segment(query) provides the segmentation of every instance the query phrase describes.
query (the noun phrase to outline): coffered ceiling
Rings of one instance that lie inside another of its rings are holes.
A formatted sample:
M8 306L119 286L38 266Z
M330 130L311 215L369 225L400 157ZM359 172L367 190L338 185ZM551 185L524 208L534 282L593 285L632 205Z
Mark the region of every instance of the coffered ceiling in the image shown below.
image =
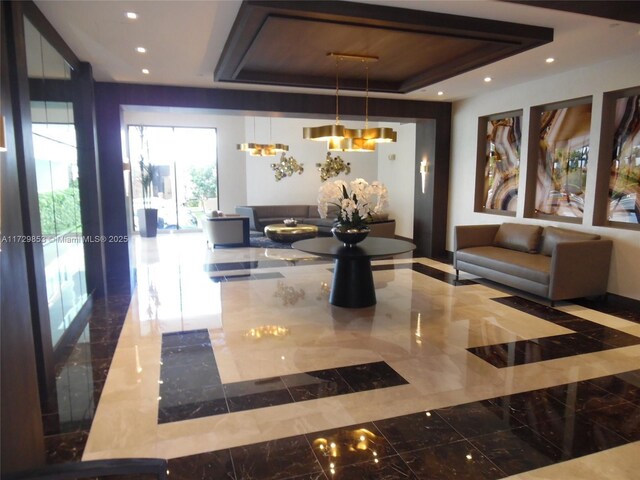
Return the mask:
M406 93L553 41L553 29L514 23L405 9L401 8L336 1L309 2L291 1L245 1L241 6L215 71L215 81L320 88L335 88L337 76L342 88L364 89L368 69L370 91ZM349 61L335 53L367 57L375 62Z
M600 64L617 57L637 55L640 50L640 29L632 11L640 11L639 2L534 2L506 2L491 0L394 0L260 2L247 6L240 0L118 0L69 1L65 0L35 0L37 5L80 59L91 63L95 80L146 84L306 93L327 93L335 87L335 63L325 55L330 51L378 55L380 60L370 65L372 95L380 97L451 101L589 65ZM341 62L340 82L347 95L363 95L364 74L362 64ZM607 7L596 14L613 17L607 18L584 14L595 5ZM543 8L549 6L574 8L579 3L581 13ZM139 14L135 21L125 17L128 10ZM555 63L544 63L547 57L555 57ZM140 45L146 49L144 53L135 51ZM483 82L484 77L492 77L492 83Z

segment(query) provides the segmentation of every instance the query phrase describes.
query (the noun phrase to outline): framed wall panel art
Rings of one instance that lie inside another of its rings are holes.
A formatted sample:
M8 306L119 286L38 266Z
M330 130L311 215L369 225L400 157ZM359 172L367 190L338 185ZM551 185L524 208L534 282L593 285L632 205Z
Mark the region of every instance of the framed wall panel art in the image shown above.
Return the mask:
M587 173L590 145L591 113L592 107L590 98L568 102L564 106L560 105L548 106L534 112L539 112L539 129L535 197L535 211L537 215L563 217L567 219L581 220L583 216Z
M518 111L479 118L476 188L476 211L485 211L489 213L500 213L508 215L515 215L518 199L518 189L522 133L521 129L522 121L522 111Z
M640 94L620 97L615 100L614 127L612 146L610 157L610 172L608 196L608 222L619 222L636 225L640 224Z

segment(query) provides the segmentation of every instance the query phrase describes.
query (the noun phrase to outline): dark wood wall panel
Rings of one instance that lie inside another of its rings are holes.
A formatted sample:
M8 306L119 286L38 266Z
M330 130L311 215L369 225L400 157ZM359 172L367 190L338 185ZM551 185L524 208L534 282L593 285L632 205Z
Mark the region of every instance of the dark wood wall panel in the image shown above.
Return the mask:
M37 377L27 274L25 244L15 241L2 241L0 254L1 286L0 321L1 339L0 410L1 414L0 465L2 475L30 469L44 464L44 445ZM25 234L22 223L20 195L18 187L18 175L14 123L14 117L12 112L11 83L9 79L8 36L10 14L7 2L2 2L1 9L1 68L0 89L2 109L1 113L6 122L7 152L0 152L1 166L1 234L9 239Z
M122 164L122 140L120 119L122 106L161 107L231 110L239 114L251 114L257 112L300 116L333 118L335 114L335 96L179 87L148 85L107 83L97 82L95 88L98 141L100 164L100 183L103 194L104 235L128 235ZM369 120L406 121L426 122L416 132L419 147L429 149L434 182L429 191L429 200L426 207L422 199L416 201L416 215L420 217L414 226L414 238L422 255L439 256L445 253L450 141L451 104L444 102L428 102L369 98ZM107 280L109 290L132 287L128 245L124 244L105 244ZM361 118L365 108L364 97L342 97L340 101L341 118Z

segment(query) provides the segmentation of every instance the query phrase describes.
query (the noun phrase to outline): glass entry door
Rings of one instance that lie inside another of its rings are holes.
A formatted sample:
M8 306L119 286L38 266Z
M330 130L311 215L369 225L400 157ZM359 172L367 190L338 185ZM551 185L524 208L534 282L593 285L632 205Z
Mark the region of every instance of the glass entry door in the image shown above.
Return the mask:
M217 161L217 133L215 128L164 127L137 125L128 125L128 136L129 158L131 166L132 199L134 231L138 231L138 212L144 207L157 209L158 213L157 230L193 230L198 228L199 220L203 217L205 210L218 210ZM149 188L143 189L143 170L151 176Z

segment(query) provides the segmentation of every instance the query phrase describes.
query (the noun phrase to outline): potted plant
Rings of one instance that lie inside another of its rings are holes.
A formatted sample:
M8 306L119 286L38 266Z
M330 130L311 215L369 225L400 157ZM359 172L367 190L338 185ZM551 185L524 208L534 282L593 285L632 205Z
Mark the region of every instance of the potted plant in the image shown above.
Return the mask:
M143 204L143 208L138 210L138 223L140 235L144 237L155 237L157 233L158 209L151 207L152 189L153 179L157 171L157 167L150 163L145 163L142 157L139 163L140 167L140 179L142 190Z

